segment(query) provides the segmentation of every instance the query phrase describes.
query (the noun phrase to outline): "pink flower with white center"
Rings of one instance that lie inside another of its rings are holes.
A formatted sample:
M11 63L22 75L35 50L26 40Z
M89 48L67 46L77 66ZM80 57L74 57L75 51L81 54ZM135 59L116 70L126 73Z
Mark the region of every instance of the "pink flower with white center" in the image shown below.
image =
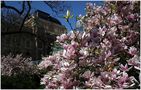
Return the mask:
M86 49L88 48L82 48L79 52L83 57L87 57L89 54L88 50Z
M42 77L41 80L41 84L46 84L44 85L48 84L49 80L49 76L48 75L44 75L43 79Z
M110 22L108 23L112 26L115 25L123 21L122 20L117 14L113 14L115 15L111 15L113 16L108 18Z
M62 83L62 87L60 88L65 89L72 89L73 87L74 82L70 79L72 78L68 78L66 79L61 81Z
M123 45L123 47L126 51L128 48L128 46L127 45Z
M127 88L129 85L129 83L127 82L129 78L127 73L125 72L123 72L121 77L119 77L118 82L119 87L122 88Z
M138 82L134 77L135 76L130 76L130 78L126 72L122 72L122 76L120 76L118 80L118 84L120 88L129 88L134 86L135 84L135 82L139 83Z
M71 45L75 48L79 47L78 46L78 43L72 40L71 43Z
M133 46L129 48L129 54L134 55L138 54L137 53L137 48L136 48Z
M116 80L117 76L120 74L120 70L117 70L115 67L111 73L111 75L110 79L112 80Z
M111 51L110 50L107 52L105 52L105 60L112 55Z
M68 59L72 59L72 58L76 57L76 48L78 47L78 43L74 41L71 41L71 45L68 45L64 44L63 47L64 47L63 56L64 57Z
M51 61L47 59L48 60L43 61L38 65L40 69L47 68L47 67L52 65L52 61Z
M48 59L53 60L56 58L53 56L49 56Z
M65 68L66 67L70 66L69 62L65 61L63 61L62 64Z
M100 76L102 81L104 82L102 83L106 83L104 84L108 83L108 82L111 78L111 76L109 72L105 71L103 72L101 72Z
M94 72L93 74L92 72L88 70L89 71L85 71L83 75L82 75L84 78L89 79L94 76Z
M56 63L57 59L56 56L50 56L46 59L44 60L51 61L52 63Z
M63 42L68 39L68 36L65 34L60 35L62 36L57 36L57 40L60 42Z
M85 84L87 87L95 89L104 88L104 84L103 81L102 81L100 76L98 77L92 77L87 81L85 81Z
M112 74L118 74L116 75L120 74L120 70L117 70L117 68L114 68L112 72Z
M127 61L128 63L128 65L130 65L134 66L135 69L141 70L140 65L139 58L136 54L135 56Z
M76 57L76 47L75 49L74 45L68 45L66 49L65 51L64 49L63 56L64 58L71 59Z
M124 37L119 41L124 42L127 40L127 37Z
M110 29L107 34L110 35L115 35L113 36L117 35L114 33L117 31L117 27L113 26L115 27L110 28Z
M103 48L107 48L105 47L110 48L111 48L112 44L111 43L108 39L104 39L103 41L104 43Z
M107 30L105 26L104 27L100 28L102 27L99 28L99 34L102 36L104 36L106 32L106 30Z
M124 67L123 64L120 65L120 70L123 71L128 71L132 68L130 67L129 69L127 63Z

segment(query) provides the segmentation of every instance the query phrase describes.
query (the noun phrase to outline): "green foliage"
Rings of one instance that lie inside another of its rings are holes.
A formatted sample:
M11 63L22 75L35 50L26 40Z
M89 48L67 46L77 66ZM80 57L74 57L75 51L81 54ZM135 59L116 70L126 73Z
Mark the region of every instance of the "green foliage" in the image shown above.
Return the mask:
M72 16L69 10L67 10L66 15L63 17L67 20L73 17L73 14Z

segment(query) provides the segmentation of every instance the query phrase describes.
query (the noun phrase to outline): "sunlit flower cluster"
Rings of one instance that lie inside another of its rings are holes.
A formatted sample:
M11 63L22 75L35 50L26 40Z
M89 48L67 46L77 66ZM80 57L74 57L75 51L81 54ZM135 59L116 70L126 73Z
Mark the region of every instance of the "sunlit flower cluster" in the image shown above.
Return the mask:
M139 88L140 81L139 80L140 65L139 46L139 34L140 26L139 20L140 20L138 8L139 8L139 2L128 2L126 1L122 2L119 1L115 2L106 2L101 6L97 6L96 4L88 3L86 6L86 16L80 16L80 20L83 27L84 32L76 31L72 31L67 34L62 34L61 36L57 36L57 41L64 49L53 55L48 57L45 57L43 61L39 65L40 69L45 69L52 68L41 80L41 84L45 84L45 88L51 88L58 89L56 88L65 89L70 89L74 88L76 89L80 88L87 89L85 88L95 89L99 89L130 88Z

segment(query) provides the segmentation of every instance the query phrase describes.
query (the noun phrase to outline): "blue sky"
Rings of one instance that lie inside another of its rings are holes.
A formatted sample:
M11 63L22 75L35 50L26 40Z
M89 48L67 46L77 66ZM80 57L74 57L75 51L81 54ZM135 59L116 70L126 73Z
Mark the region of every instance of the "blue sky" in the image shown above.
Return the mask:
M71 13L73 14L74 18L73 17L70 21L73 27L75 27L75 23L76 21L75 17L81 14L81 15L85 15L85 9L86 3L90 2L93 3L100 4L103 2L97 1L67 1L67 5L68 3L71 7L72 12ZM55 16L51 9L44 3L41 1L33 1L32 4L32 10L37 10L37 9L48 13L52 16L53 16L59 20L62 24L63 25L69 30L67 31L71 30L69 25L68 24L65 20L65 19ZM17 7L18 8L21 6L17 3L14 2L14 1L12 2L7 3L10 5L13 5ZM64 14L65 16L65 13ZM62 16L63 18L63 15Z

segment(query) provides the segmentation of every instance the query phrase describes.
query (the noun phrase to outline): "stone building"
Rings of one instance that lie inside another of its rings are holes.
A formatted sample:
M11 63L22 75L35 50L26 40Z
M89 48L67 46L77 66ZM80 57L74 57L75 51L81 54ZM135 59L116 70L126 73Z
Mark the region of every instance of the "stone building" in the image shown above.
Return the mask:
M22 54L27 57L32 57L32 60L37 60L41 59L42 56L45 56L49 54L51 50L51 46L54 41L56 40L56 36L61 34L67 32L66 28L55 18L54 18L47 13L37 10L34 14L30 16L26 22L25 22L23 30L20 32L15 29L12 29L8 31L4 30L2 30L1 45L1 54L4 55L8 55L9 53L16 54ZM4 34L5 32L9 34ZM1 28L4 29L4 28L5 27Z

